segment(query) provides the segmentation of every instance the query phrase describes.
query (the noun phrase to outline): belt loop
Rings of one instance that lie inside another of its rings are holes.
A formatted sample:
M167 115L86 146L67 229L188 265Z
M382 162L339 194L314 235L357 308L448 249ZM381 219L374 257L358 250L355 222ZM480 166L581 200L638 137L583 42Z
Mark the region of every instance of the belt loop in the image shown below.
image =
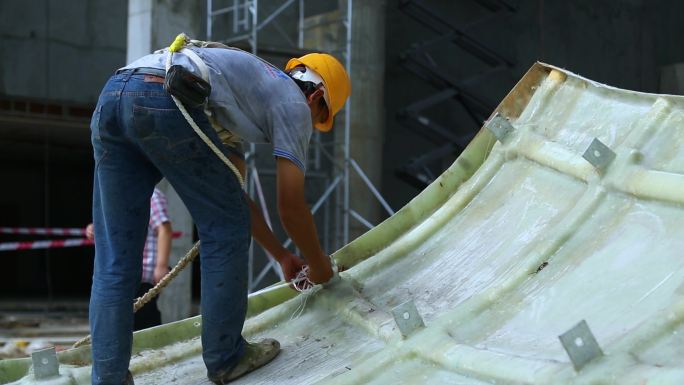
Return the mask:
M123 82L128 82L129 79L134 75L135 71L136 70L129 70L125 72L125 76L123 80Z

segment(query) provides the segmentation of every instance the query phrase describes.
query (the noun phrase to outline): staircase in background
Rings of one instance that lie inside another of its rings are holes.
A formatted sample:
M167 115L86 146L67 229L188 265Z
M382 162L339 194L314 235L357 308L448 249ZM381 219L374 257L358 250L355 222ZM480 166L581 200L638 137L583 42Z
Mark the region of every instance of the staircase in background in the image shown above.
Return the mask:
M476 18L466 25L456 25L426 4L426 0L400 0L399 9L405 14L435 33L436 37L414 44L400 55L400 65L436 90L433 94L425 96L397 112L397 120L403 125L435 144L434 149L411 159L408 163L397 167L396 172L399 177L418 188L423 188L434 180L442 171L442 161L458 155L469 142L496 105L483 96L470 91L494 72L510 70L514 62L478 40L470 30L474 27L510 16L517 8L507 0L472 0L485 10L484 16ZM459 47L460 51L477 59L482 67L476 75L464 78L454 78L450 75L449 64L437 62L429 51L438 46L447 48L453 45ZM428 109L441 103L458 103L466 113L468 121L452 121L441 123L429 117Z

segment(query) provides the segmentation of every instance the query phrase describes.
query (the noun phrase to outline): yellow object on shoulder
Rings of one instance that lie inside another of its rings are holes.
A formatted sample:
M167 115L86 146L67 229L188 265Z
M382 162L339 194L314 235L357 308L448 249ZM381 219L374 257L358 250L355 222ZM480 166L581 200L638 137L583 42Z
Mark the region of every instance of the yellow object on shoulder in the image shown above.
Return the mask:
M169 51L172 52L177 52L181 50L187 43L189 40L188 36L184 33L180 33L174 40L170 46L169 47Z

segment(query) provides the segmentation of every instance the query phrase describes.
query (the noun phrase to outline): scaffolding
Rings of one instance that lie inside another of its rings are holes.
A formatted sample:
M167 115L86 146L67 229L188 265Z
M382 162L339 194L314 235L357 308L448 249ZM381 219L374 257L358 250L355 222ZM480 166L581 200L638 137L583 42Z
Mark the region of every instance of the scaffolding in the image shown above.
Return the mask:
M285 43L275 50L294 56L313 51L326 51L340 59L351 76L352 0L341 0L335 7L340 16L312 22L305 17L306 0L207 0L207 39L230 45L242 44L255 55L259 55L263 48L259 40L259 32L271 24ZM375 225L350 207L350 178L352 171L357 174L389 215L395 213L355 160L350 157L350 103L348 99L343 110L343 135L337 140L326 140L316 129L312 138L311 154L307 174L307 183L323 183L322 193L311 207L312 213L317 217L323 216L319 233L324 250L327 254L348 243L350 239L350 218L354 219L369 229ZM250 143L246 157L247 169L246 188L251 197L260 205L267 224L271 226L270 216L257 165L257 159L266 149ZM250 293L261 286L270 270L282 278L282 274L276 261L266 253L267 261L257 274L258 264L253 244L249 253L248 285ZM305 46L305 33L314 28L338 24L344 32L337 35L334 42L335 48L326 50ZM277 21L287 12L297 12L296 31L287 32ZM275 175L275 171L262 169L261 174ZM291 246L292 242L290 238L283 244L286 248ZM217 27L223 28L219 34ZM267 11L264 5L271 6ZM330 152L331 145L335 150ZM266 156L271 156L270 150Z

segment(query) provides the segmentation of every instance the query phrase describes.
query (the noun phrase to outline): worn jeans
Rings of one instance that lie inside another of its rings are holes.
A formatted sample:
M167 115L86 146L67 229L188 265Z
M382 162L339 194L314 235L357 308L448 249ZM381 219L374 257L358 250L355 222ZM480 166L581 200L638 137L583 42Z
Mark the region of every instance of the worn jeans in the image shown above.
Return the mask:
M134 296L141 280L142 255L149 218L150 200L154 186L165 176L188 208L197 227L200 239L202 332L203 356L209 375L234 366L244 352L244 341L241 334L246 312L247 292L247 265L250 228L248 208L237 178L195 133L159 82L145 82L143 74L128 70L111 77L101 93L91 124L91 137L95 160L93 211L96 250L89 313L92 338L92 383L99 385L120 385L124 381L131 354L133 319L132 309ZM189 111L202 130L228 155L228 149L223 147L204 113L199 109Z

